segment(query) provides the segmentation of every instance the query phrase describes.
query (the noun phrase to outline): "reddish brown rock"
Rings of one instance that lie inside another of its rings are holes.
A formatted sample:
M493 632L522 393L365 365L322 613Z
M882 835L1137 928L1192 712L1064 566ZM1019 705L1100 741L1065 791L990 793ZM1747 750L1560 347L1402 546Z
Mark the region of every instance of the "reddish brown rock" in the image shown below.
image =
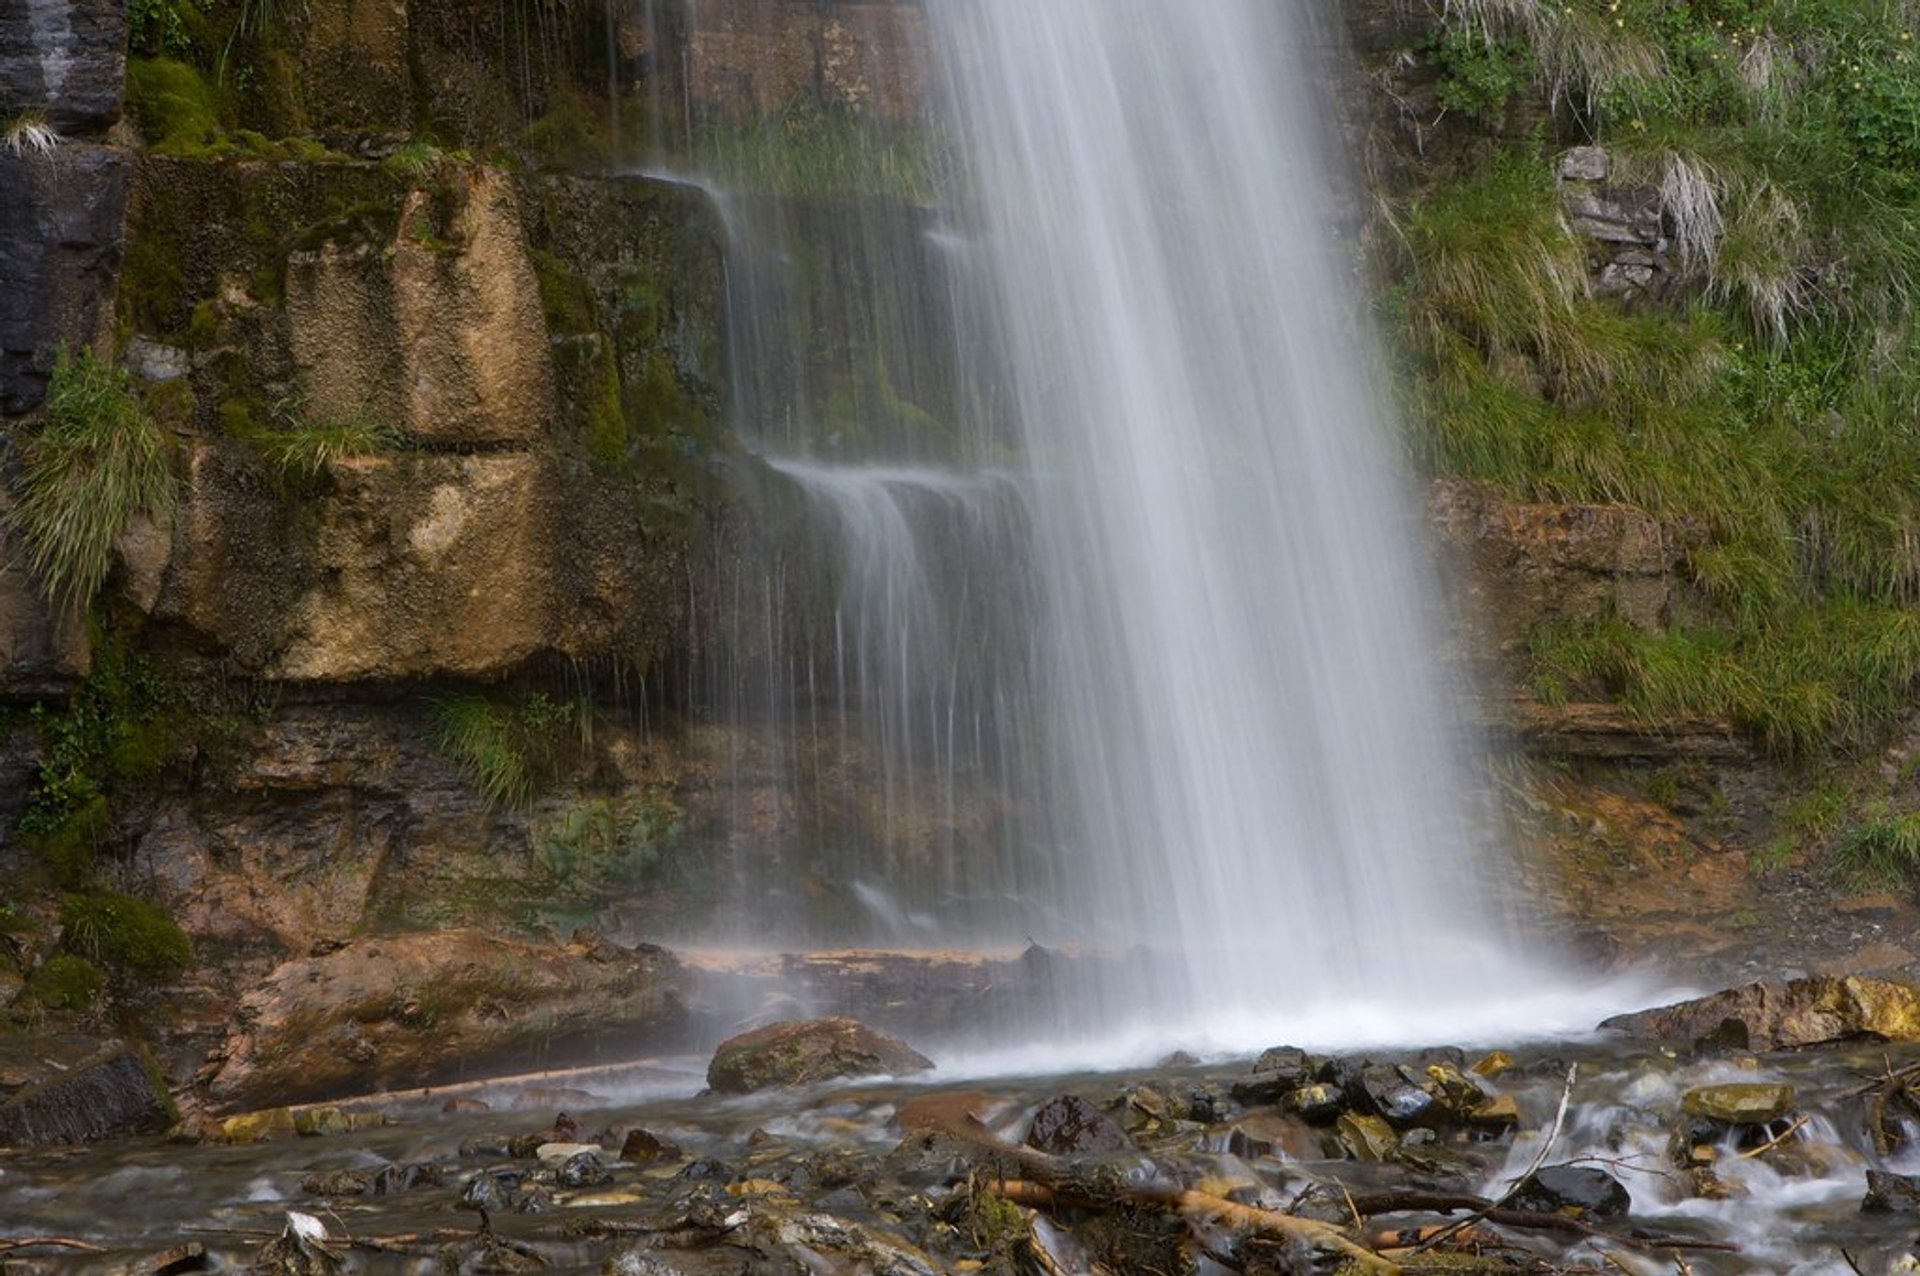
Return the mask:
M1715 1044L1756 1051L1806 1047L1856 1039L1905 1042L1920 1041L1920 988L1904 983L1854 976L1758 982L1693 1000L1608 1019L1601 1026L1638 1038Z
M743 1094L773 1088L811 1084L836 1079L878 1075L903 1075L932 1069L933 1063L903 1043L849 1018L780 1022L730 1039L719 1045L708 1071L708 1086L721 1093Z

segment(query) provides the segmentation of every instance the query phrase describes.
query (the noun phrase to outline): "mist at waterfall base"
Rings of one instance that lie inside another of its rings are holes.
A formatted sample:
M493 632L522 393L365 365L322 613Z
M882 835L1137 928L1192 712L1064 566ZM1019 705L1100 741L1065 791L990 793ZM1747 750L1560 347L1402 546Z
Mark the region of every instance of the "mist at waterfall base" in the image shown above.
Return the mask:
M1298 5L1222 0L1172 7L1151 0L936 0L928 5L941 136L954 144L956 177L936 214L835 211L811 241L793 217L726 195L735 429L798 491L830 547L838 598L830 633L788 645L754 695L755 711L801 737L871 750L880 835L867 844L779 848L741 880L732 943L1022 944L1103 953L1060 980L1041 1024L955 1024L970 1071L1147 1059L1164 1052L1497 1039L1583 1032L1638 990L1584 987L1517 941L1488 885L1503 870L1467 805L1472 735L1450 723L1436 660L1438 613L1348 251L1334 240L1343 181L1315 103L1327 51ZM857 238L863 278L823 303L792 272ZM880 351L805 355L824 306ZM813 760L804 783L848 785L852 767ZM808 921L820 893L846 905L829 925ZM976 793L994 795L991 820L961 815Z

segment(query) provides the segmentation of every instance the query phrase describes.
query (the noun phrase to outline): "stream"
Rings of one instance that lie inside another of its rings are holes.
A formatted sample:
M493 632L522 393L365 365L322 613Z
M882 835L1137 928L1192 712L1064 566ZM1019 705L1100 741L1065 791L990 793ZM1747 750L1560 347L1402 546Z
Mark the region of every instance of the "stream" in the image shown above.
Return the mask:
M706 1094L698 1060L595 1075L564 1089L549 1083L497 1086L451 1101L423 1092L320 1120L344 1132L243 1145L183 1145L156 1138L0 1156L0 1268L8 1274L244 1270L297 1210L318 1220L330 1240L317 1265L292 1271L605 1271L620 1276L745 1272L1046 1271L1035 1246L1061 1271L1157 1271L1170 1254L1189 1272L1284 1271L1224 1235L1116 1241L1089 1212L1058 1208L1029 1214L1019 1246L983 1225L964 1157L924 1127L978 1115L985 1136L1019 1144L1043 1103L1078 1095L1125 1133L1121 1142L1065 1148L1110 1168L1121 1184L1191 1187L1247 1206L1350 1224L1353 1202L1412 1192L1502 1197L1535 1162L1604 1172L1631 1197L1627 1213L1581 1215L1596 1230L1721 1243L1734 1249L1667 1250L1525 1226L1474 1224L1475 1270L1874 1273L1909 1269L1917 1226L1911 1214L1862 1212L1868 1170L1920 1174L1920 1129L1888 1114L1876 1124L1890 1151L1879 1152L1865 1089L1920 1060L1920 1048L1855 1048L1687 1059L1662 1051L1588 1041L1516 1050L1477 1084L1494 1100L1510 1095L1518 1130L1475 1124L1400 1129L1380 1158L1358 1146L1347 1123L1313 1125L1258 1100L1248 1059L1107 1073L970 1077L945 1075L729 1097ZM1683 1115L1684 1096L1708 1086L1791 1086L1782 1114L1751 1126L1714 1127ZM1479 1057L1432 1051L1386 1056L1415 1074L1433 1063L1466 1071ZM1430 1213L1369 1217L1368 1234L1444 1221ZM1561 1112L1569 1068L1576 1076L1550 1152L1539 1146ZM17 1246L30 1237L56 1237L90 1247ZM599 1146L584 1163L548 1142ZM1359 1085L1359 1059L1324 1064ZM493 1191L484 1238L473 1202Z

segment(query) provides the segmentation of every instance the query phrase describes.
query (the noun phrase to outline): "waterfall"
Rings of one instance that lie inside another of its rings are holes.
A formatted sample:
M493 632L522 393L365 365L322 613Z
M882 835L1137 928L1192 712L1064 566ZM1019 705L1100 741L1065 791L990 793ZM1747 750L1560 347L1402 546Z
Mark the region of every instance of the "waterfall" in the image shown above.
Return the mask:
M861 833L757 850L786 871L759 870L739 885L747 933L790 935L799 897L829 895L845 906L816 940L948 943L1031 939L1105 953L1110 977L1061 984L1055 1032L1225 1048L1466 1034L1580 1021L1510 938L1485 881L1500 869L1466 807L1478 743L1449 719L1433 583L1341 217L1354 207L1321 106L1325 47L1300 6L1261 0L926 0L933 122L951 177L940 204L720 199L729 233L735 428L774 473L797 487L835 566L831 629L790 643L767 687L767 717L832 750L793 767L794 785L875 811ZM988 792L990 819L959 813Z
M1301 6L1258 0L1045 0L938 0L927 7L944 76L946 122L961 150L965 198L1001 340L980 358L1000 358L1037 483L1033 515L1054 774L1086 939L1151 953L1125 993L1132 1006L1208 1035L1262 1040L1291 1017L1358 1021L1361 1001L1392 1006L1391 1013L1474 1002L1516 979L1495 919L1483 906L1456 755L1469 745L1442 711L1429 569L1418 552L1411 495L1395 476L1393 433L1348 255L1335 242L1341 175L1328 159L1317 42Z

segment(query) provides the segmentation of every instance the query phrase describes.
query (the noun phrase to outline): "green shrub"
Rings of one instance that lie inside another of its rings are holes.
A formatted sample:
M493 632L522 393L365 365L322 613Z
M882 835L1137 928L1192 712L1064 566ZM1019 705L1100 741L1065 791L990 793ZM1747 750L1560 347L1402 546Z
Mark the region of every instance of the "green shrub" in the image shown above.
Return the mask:
M157 979L177 974L189 964L193 955L187 937L158 904L132 896L107 891L66 895L61 914L68 947L114 969L144 978Z
M42 427L23 442L17 501L12 516L27 549L28 563L51 598L61 605L81 609L91 602L109 572L114 542L137 512L164 513L173 501L173 486L162 437L133 391L125 372L100 364L88 350L75 357L61 353L50 381Z
M149 147L159 153L196 154L217 142L221 131L220 99L214 84L194 66L171 57L129 59L127 81L127 106Z
M29 990L41 1004L50 1008L83 1011L90 1009L105 990L106 978L99 968L85 958L70 953L60 953L49 957L29 979Z

